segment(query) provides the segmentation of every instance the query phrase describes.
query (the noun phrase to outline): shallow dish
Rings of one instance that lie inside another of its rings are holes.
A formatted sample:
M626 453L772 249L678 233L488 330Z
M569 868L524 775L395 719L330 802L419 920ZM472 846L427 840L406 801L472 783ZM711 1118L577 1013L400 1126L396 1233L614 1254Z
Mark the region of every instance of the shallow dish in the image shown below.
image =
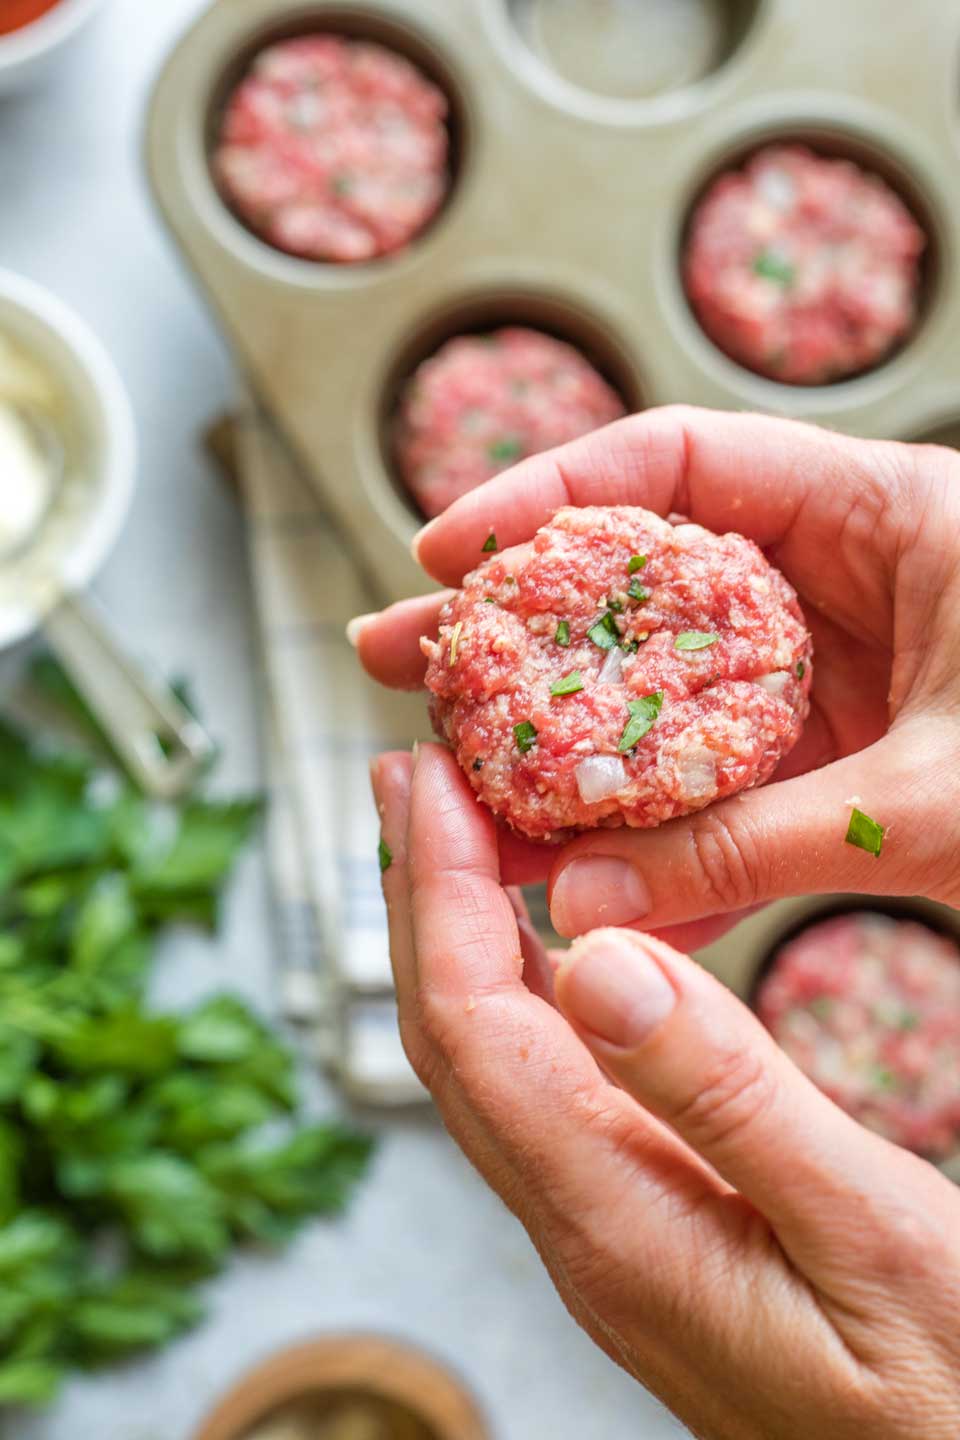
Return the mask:
M7 34L0 35L0 94L21 88L40 80L60 57L60 53L102 5L105 0L57 0L56 4L37 19Z

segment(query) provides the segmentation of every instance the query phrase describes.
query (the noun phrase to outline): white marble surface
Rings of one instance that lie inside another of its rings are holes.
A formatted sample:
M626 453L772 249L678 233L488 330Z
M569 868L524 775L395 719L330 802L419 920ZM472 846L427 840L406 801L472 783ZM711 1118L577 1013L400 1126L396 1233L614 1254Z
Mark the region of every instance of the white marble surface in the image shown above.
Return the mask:
M236 509L197 450L197 431L229 399L230 359L152 212L139 161L142 108L150 81L175 35L199 8L200 0L113 0L73 49L55 80L41 91L0 103L0 263L48 285L82 314L107 342L132 393L143 448L140 484L126 533L96 585L127 638L166 668L193 676L209 723L226 744L225 782L254 787L262 777L256 711L256 664L241 527ZM525 1237L435 1124L423 1121L388 1124L370 1182L342 1224L311 1226L284 1259L240 1258L210 1290L210 1322L172 1348L135 1366L71 1383L53 1410L8 1428L15 1440L186 1440L211 1402L244 1368L282 1344L328 1328L367 1326L404 1335L437 1351L467 1375L489 1411L497 1440L665 1439L682 1431L577 1331L551 1290ZM236 887L220 944L183 936L168 947L156 988L164 1003L178 1004L227 981L268 1009L272 1006L269 911L261 858L253 855Z

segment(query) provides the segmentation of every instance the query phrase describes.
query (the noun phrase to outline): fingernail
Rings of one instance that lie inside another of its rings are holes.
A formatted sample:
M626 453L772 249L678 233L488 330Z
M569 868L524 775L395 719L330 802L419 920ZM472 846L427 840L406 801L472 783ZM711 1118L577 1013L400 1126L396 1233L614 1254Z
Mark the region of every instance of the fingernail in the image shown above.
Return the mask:
M421 563L420 558L420 549L423 542L428 533L434 528L438 522L439 517L435 517L420 529L414 536L411 542L410 548L413 558L418 564Z
M369 774L371 786L377 809L379 814L382 814L381 783L381 761L379 756L375 756L370 762L369 767Z
M346 637L351 646L356 648L362 631L369 622L376 618L376 612L370 612L350 619L346 627Z
M570 862L561 872L553 886L550 904L551 919L558 933L568 938L598 926L626 924L643 918L651 909L651 896L642 875L626 861L606 856L586 856Z
M642 940L629 934L599 932L575 941L557 978L561 1009L580 1026L611 1045L624 1049L632 1049L642 1043L673 1011L678 996L661 969L644 948Z

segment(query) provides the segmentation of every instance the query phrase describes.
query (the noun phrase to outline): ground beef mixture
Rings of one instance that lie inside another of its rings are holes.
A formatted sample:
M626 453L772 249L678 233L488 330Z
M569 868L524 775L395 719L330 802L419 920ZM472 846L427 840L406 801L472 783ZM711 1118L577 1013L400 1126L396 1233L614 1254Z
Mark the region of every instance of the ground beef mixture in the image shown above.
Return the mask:
M423 640L434 727L450 744L480 798L519 832L537 840L559 840L571 831L602 825L654 826L766 780L797 739L808 711L812 647L794 591L753 543L735 534L718 536L690 523L674 525L640 508L564 508L527 544L492 556L470 575L442 611L438 640Z
M710 186L692 216L683 263L684 283L692 306L705 332L727 355L764 376L794 384L819 384L848 377L876 365L908 334L916 321L925 236L904 203L882 179L847 160L822 157L801 146L771 145L756 152L742 168L724 173Z
M228 202L250 228L275 247L310 260L340 262L367 261L396 251L413 239L440 209L449 187L447 101L442 91L408 60L379 45L330 34L311 34L271 45L260 53L225 105L213 157L213 171Z
M395 451L401 475L421 511L430 518L440 513L455 499L522 459L580 436L625 414L621 398L574 347L536 330L508 326L488 334L463 335L450 340L418 368L401 397L395 437Z
M960 1150L960 946L915 920L898 919L874 912L843 914L812 924L781 948L758 990L755 1008L778 1042L819 1087L859 1121L905 1147L936 1161Z

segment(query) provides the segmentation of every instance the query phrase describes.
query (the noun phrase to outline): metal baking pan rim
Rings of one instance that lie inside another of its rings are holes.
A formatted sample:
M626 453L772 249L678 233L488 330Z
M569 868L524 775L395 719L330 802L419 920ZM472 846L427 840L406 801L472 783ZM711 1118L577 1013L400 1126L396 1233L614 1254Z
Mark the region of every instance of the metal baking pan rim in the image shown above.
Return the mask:
M903 387L910 370L932 354L952 329L950 311L960 300L954 277L956 215L942 194L934 169L925 156L926 145L904 125L858 100L839 107L834 97L799 92L731 110L724 125L714 128L707 148L698 145L700 161L689 169L687 187L661 215L657 260L660 281L653 288L669 329L698 366L745 403L793 414L842 413L866 401L876 402L892 391ZM884 177L905 201L927 235L931 251L918 320L911 334L881 361L866 371L825 385L797 386L762 376L727 356L702 329L687 299L680 269L689 219L706 186L723 171L741 163L755 149L778 140L806 143L825 152L848 153Z
M565 341L579 351L619 393L629 414L644 409L649 402L643 357L625 336L612 311L571 277L533 280L523 278L522 268L500 264L498 276L451 276L443 296L422 312L413 333L384 350L383 359L372 375L358 419L357 468L370 503L379 510L396 533L409 541L425 520L405 488L392 455L392 429L401 390L419 366L450 338L512 324L527 325Z
M178 140L184 184L212 239L238 263L273 284L307 292L360 291L400 281L409 270L430 262L431 243L448 227L470 175L473 143L481 116L469 79L427 19L399 17L370 0L291 0L276 12L233 27L230 39L195 70L190 98L182 107ZM439 211L403 249L372 260L354 263L318 261L285 252L259 236L232 208L216 183L211 160L217 117L228 95L259 51L277 39L308 33L316 29L374 40L414 63L445 93L449 104L452 159L449 190Z

